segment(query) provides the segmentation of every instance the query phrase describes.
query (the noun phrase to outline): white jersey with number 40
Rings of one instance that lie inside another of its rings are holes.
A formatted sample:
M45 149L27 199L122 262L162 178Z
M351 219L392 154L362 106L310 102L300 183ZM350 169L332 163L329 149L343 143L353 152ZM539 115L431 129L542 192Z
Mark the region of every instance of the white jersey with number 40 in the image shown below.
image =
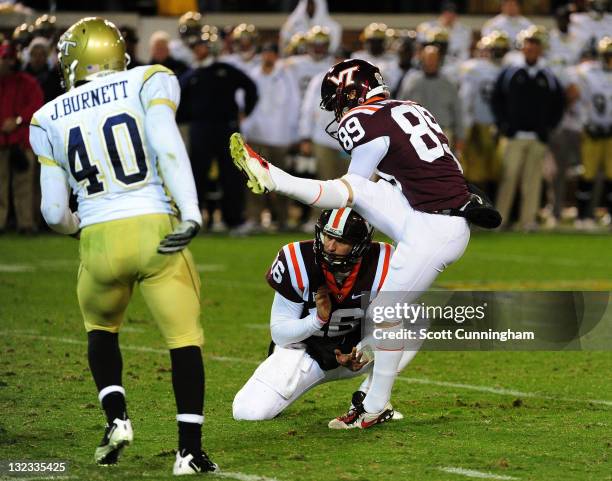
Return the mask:
M65 172L70 185L78 200L78 214L81 220L81 227L97 223L139 215L174 212L170 198L165 192L162 179L158 171L156 155L145 135L145 114L150 106L161 103L176 109L180 99L180 89L174 73L159 65L140 67L103 76L71 90L45 105L35 113L31 121L30 138L32 148L42 164L62 167Z

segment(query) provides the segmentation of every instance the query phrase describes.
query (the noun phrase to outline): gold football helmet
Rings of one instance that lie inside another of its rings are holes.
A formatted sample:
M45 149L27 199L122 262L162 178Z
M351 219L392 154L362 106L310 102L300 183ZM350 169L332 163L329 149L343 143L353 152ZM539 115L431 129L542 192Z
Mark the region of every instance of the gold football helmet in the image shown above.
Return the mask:
M511 48L511 43L508 36L505 32L498 30L494 30L487 35L481 38L477 44L477 48L483 50L487 50L491 52L491 56L495 59L501 59Z
M538 25L532 25L518 33L517 38L517 43L521 48L526 40L532 41L539 42L543 50L546 50L548 47L548 32L545 26Z
M125 41L116 26L108 20L97 17L88 17L80 20L69 28L61 37L58 43L58 59L64 82L64 86L67 91L74 87L79 82L89 80L100 72L121 71L126 69L129 58L126 53Z
M12 37L12 41L16 43L19 47L24 48L29 44L33 36L33 26L27 23L22 23L21 25L17 26L13 32Z
M608 55L612 55L612 36L604 36L598 43L598 54L603 57L603 56Z
M47 38L51 38L54 34L56 30L56 24L57 20L55 15L49 14L44 14L36 19L33 25L34 36L41 36Z
M604 70L608 71L612 69L612 36L604 36L598 43L597 48Z
M387 32L388 28L386 24L373 22L366 26L360 35L362 42L376 39L385 40L387 37Z
M330 33L328 28L317 25L314 25L306 34L306 41L309 45L318 44L316 45L326 44L330 44Z
M255 40L258 36L258 32L255 26L252 24L241 23L233 29L232 34L232 40L237 41L243 41L247 42Z
M299 55L304 54L306 50L306 38L304 33L298 32L293 35L287 45L284 53L288 56Z
M179 19L179 34L181 38L187 38L193 36L199 35L201 29L203 25L203 18L201 13L194 11L189 11L182 15Z
M427 29L423 32L424 42L427 45L447 45L449 41L449 31L444 27L434 26Z

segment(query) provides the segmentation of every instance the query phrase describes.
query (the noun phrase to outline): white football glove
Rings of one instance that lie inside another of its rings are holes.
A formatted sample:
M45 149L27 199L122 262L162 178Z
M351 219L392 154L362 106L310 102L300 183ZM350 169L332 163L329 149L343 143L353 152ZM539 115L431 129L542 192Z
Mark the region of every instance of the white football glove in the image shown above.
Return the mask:
M199 224L192 220L188 220L182 222L176 226L172 233L168 234L160 243L158 247L157 252L161 254L171 254L183 250L197 234L200 228Z

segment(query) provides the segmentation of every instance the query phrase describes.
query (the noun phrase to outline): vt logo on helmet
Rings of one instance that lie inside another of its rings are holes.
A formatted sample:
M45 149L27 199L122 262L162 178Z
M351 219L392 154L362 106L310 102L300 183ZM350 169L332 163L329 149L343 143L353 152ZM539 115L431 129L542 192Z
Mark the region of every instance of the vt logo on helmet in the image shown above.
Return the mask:
M354 66L343 70L339 72L338 76L333 75L329 77L329 80L339 86L342 84L346 86L353 84L353 73L360 67Z
M334 112L336 122L340 121L343 115L349 110L362 104L373 97L389 98L389 89L385 83L378 67L364 60L358 59L350 59L338 63L329 70L322 81L321 90L321 109ZM334 135L326 129L328 133L334 137Z

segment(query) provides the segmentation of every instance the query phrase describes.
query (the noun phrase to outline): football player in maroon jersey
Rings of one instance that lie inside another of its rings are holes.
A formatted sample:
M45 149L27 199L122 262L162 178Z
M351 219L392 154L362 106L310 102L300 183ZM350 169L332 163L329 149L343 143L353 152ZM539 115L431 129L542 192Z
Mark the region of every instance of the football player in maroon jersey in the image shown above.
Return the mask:
M279 252L266 276L267 282L275 291L270 322L272 341L269 357L261 364L235 397L233 404L233 417L238 420L267 420L275 417L308 390L321 383L368 374L358 390L353 395L353 406L362 403L372 379L371 340L362 330L363 310L363 296L375 295L383 284L388 273L393 246L382 242L372 242L372 227L350 207L322 211L315 228L315 240L288 243ZM384 414L385 418L402 418L388 402ZM415 351L404 353L399 368L403 368L414 356ZM330 427L335 427L337 419L330 421Z
M395 241L396 248L391 260L388 274L380 292L368 308L374 312L393 303L411 304L428 289L440 272L461 257L467 246L470 235L468 221L484 227L497 227L501 220L484 195L471 192L463 176L461 166L451 151L447 138L431 113L415 102L389 99L389 91L377 67L363 60L351 59L337 64L328 71L321 85L321 108L334 112L338 128L334 134L345 151L351 155L348 173L340 179L324 181L302 179L288 174L265 160L244 143L240 134L233 134L230 145L234 162L248 177L247 184L254 193L278 192L309 205L322 208L339 208L350 206L376 228ZM366 428L386 420L385 411L396 376L404 345L398 341L388 341L402 330L402 318L394 318L377 322L377 327L386 333L374 348L373 376L371 386L364 401L339 419L335 427L352 428ZM381 178L376 182L369 180L375 173Z

